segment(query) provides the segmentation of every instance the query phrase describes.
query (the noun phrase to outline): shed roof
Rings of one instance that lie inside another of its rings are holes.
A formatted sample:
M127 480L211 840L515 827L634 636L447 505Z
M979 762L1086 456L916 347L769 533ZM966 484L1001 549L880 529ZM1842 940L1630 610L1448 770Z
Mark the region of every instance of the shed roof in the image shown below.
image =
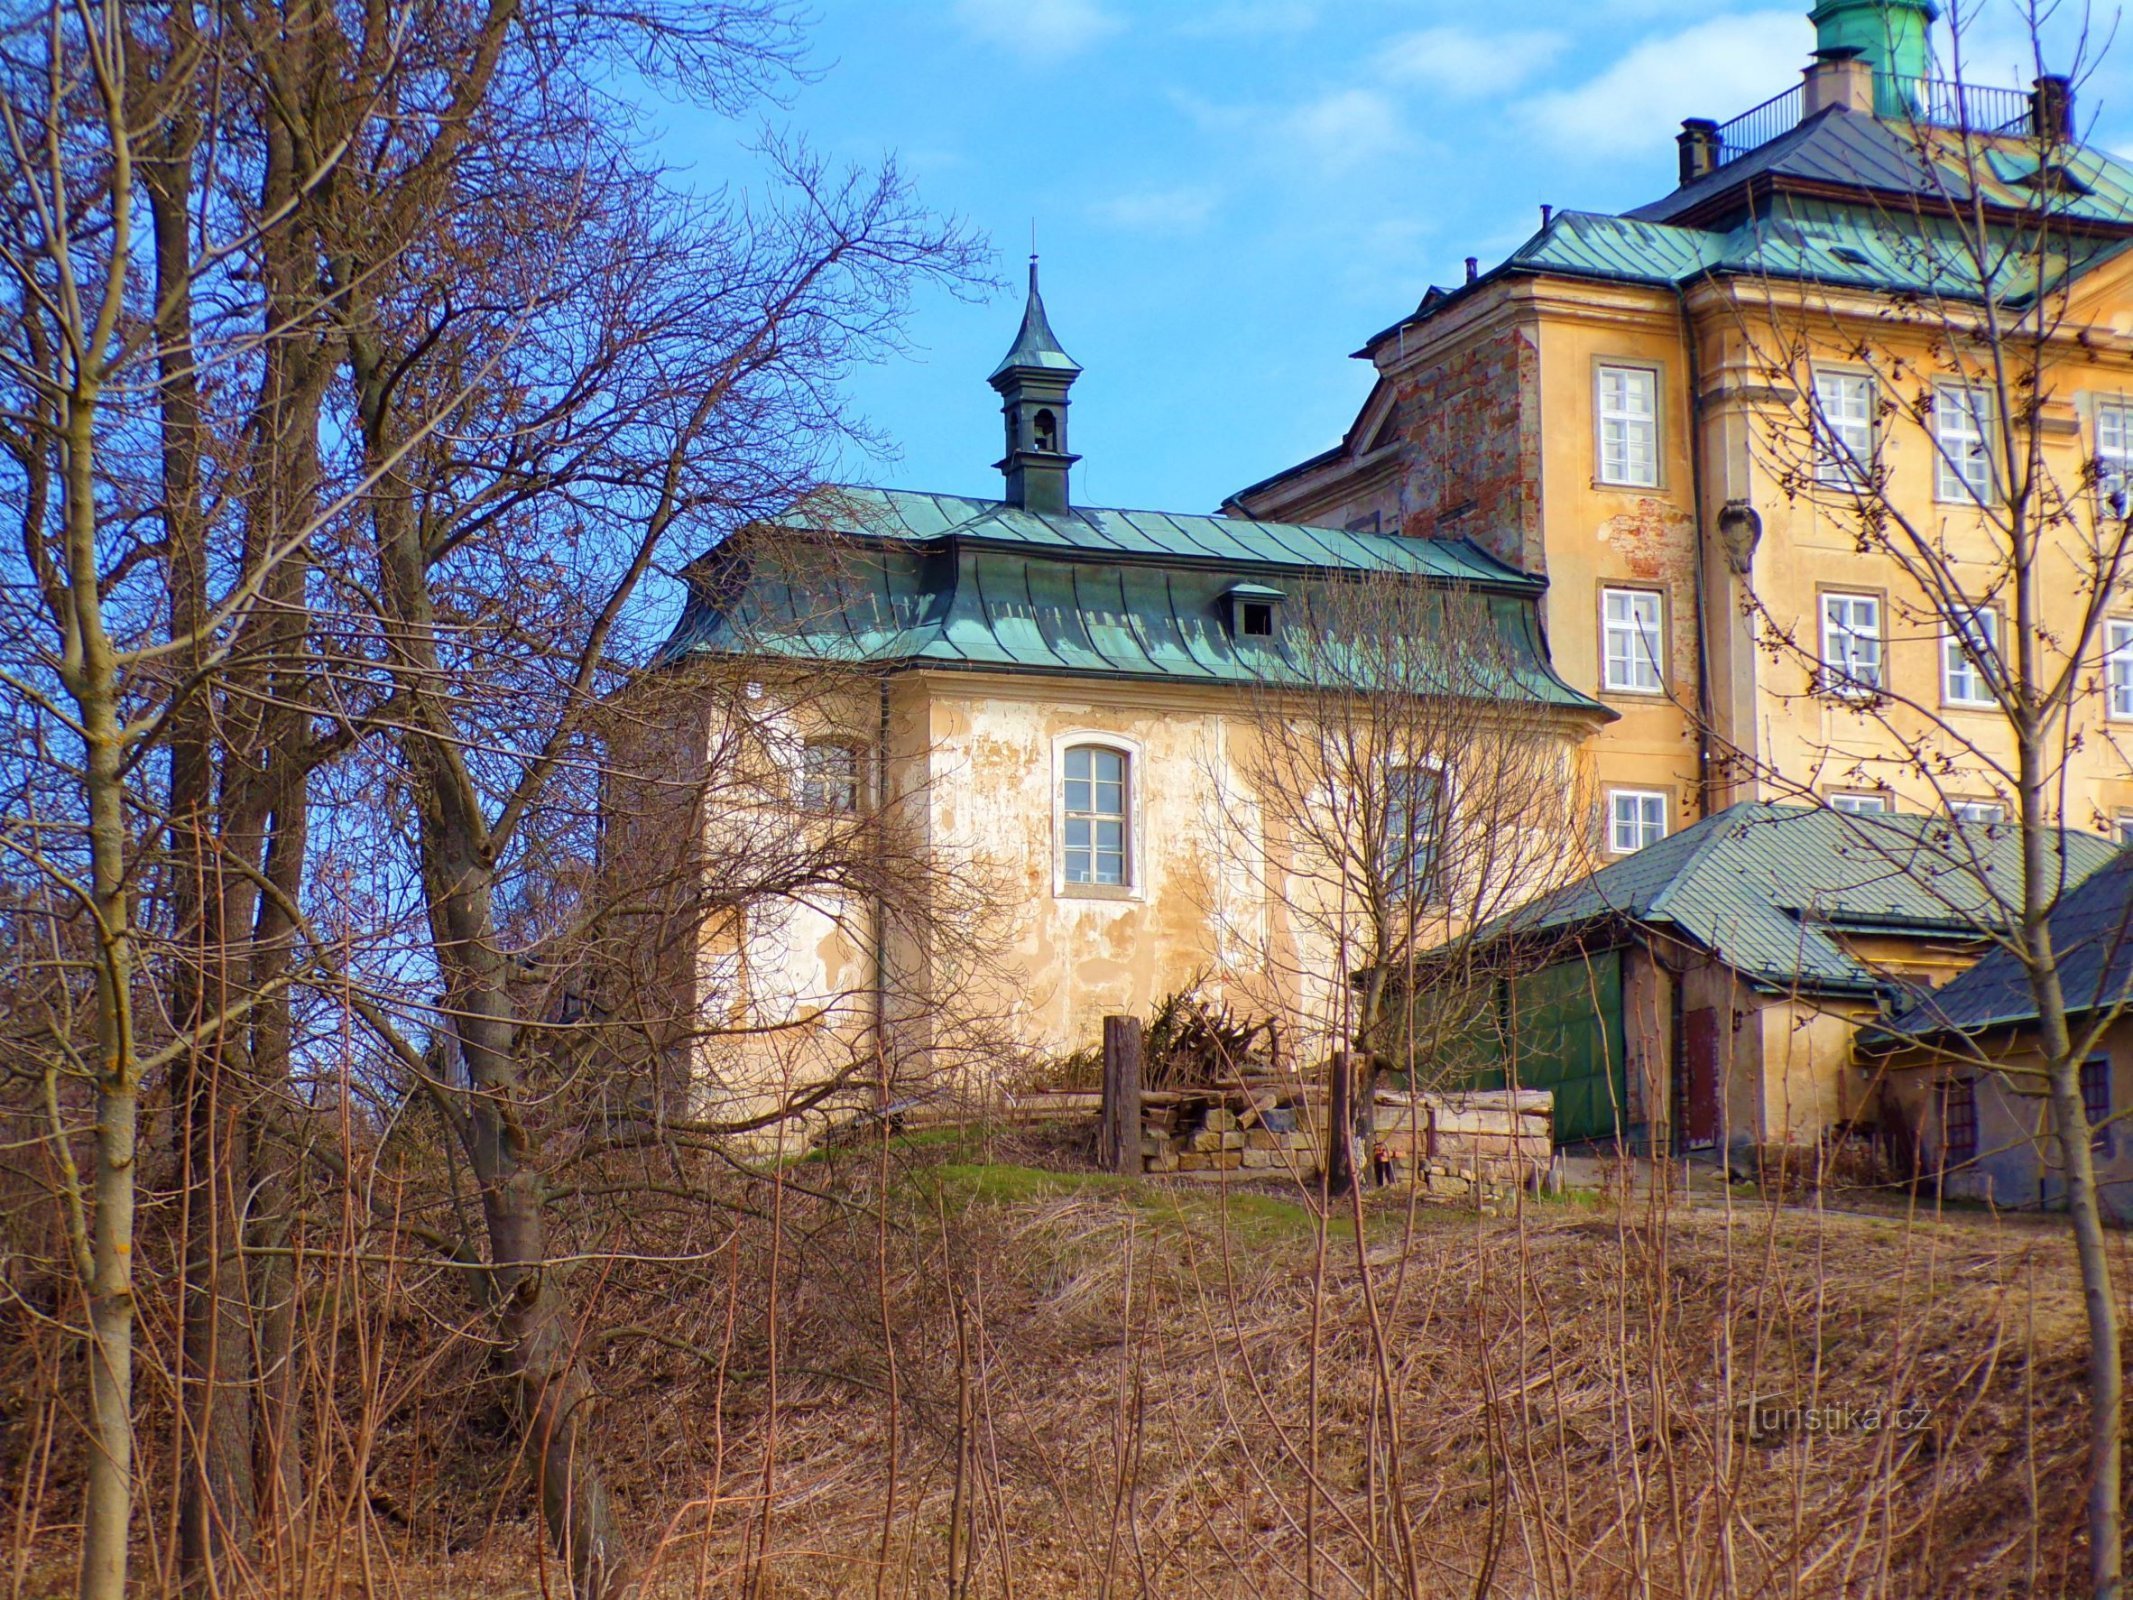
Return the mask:
M2070 1008L2079 1015L2133 1002L2133 849L2123 849L2061 901L2049 918L2052 942L2059 959L2059 977ZM2034 1022L2037 1012L2024 969L2011 951L1996 948L1976 965L1891 1018L1881 1033L1915 1038Z
M1684 935L1759 987L1774 990L1869 995L1885 986L1873 970L1846 949L1840 934L1873 932L1948 937L1974 932L1993 900L1961 861L1968 858L1989 881L2011 886L2021 870L2018 841L2011 830L1916 814L1849 814L1809 806L1746 802L1722 810L1549 896L1503 922L1502 931L1569 930L1614 919ZM2110 858L2114 847L2100 837L2069 831L2060 836L2068 882L2078 882Z

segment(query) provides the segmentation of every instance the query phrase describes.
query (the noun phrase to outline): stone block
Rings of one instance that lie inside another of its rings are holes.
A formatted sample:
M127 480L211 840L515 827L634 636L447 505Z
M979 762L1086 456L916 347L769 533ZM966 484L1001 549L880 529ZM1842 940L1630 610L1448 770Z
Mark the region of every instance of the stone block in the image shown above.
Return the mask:
M1176 1170L1182 1172L1192 1172L1209 1170L1216 1157L1207 1154L1196 1152L1185 1152L1176 1156Z
M1265 1147L1255 1147L1247 1146L1240 1154L1240 1164L1245 1169L1267 1169L1280 1165L1278 1151Z
M1226 1109L1219 1107L1213 1107L1206 1112L1203 1121L1203 1128L1210 1132L1226 1132L1236 1130L1239 1125L1237 1116Z
M1252 1152L1272 1152L1285 1148L1284 1136L1257 1128L1246 1131L1244 1138L1244 1149Z

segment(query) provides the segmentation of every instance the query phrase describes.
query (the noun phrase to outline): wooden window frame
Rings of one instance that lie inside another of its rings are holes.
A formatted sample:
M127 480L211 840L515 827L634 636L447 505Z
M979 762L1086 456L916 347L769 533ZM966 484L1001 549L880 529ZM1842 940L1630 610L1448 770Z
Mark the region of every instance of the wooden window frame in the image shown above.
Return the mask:
M1662 362L1626 357L1596 356L1592 359L1589 391L1592 407L1593 467L1592 482L1596 489L1650 494L1664 491L1667 485L1665 454L1668 437L1664 417L1666 402L1666 368ZM1606 427L1609 420L1604 406L1602 386L1605 374L1611 371L1632 371L1647 374L1652 382L1652 473L1650 482L1609 478L1606 474Z

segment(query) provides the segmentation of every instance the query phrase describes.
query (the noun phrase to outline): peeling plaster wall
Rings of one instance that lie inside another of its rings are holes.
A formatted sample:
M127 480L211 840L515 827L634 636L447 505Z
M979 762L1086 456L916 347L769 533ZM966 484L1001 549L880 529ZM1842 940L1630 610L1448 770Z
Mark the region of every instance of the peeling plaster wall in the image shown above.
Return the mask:
M990 996L1014 1037L1039 1054L1063 1053L1099 1043L1104 1014L1146 1012L1155 1000L1203 976L1248 1003L1282 1000L1267 959L1270 944L1292 942L1294 932L1266 873L1258 805L1242 792L1229 752L1234 717L1220 695L1119 684L1102 688L1061 680L1004 680L932 675L926 713L928 805L935 847L972 862L998 887L993 936L1002 944L1003 971ZM1067 747L1082 742L1111 745L1130 757L1130 885L1122 890L1065 884L1056 842L1060 762Z

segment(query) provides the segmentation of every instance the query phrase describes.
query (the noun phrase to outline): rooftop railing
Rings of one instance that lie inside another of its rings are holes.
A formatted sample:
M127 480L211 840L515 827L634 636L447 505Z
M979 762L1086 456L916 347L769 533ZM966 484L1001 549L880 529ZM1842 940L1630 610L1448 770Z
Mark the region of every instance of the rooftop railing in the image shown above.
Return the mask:
M1877 73L1874 80L1875 115L1886 120L1990 134L2027 132L2036 114L2037 91ZM1790 131L1800 122L1804 103L1803 85L1796 85L1715 128L1712 138L1712 165L1720 168Z

